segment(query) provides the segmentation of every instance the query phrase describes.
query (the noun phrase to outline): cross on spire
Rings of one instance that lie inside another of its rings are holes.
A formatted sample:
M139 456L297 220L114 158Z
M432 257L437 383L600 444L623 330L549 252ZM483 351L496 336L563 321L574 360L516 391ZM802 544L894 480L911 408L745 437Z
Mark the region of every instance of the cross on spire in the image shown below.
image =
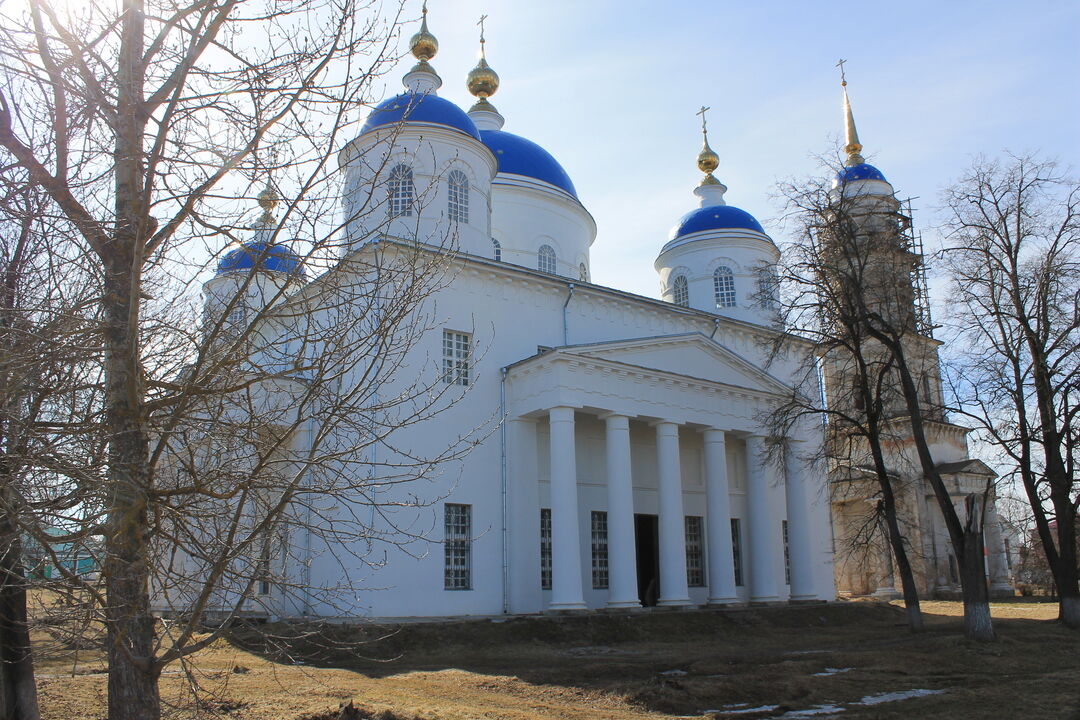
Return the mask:
M482 13L477 24L480 28L480 35L481 53L482 57L485 57L485 48L484 23L488 16L488 15Z
M706 106L702 106L700 110L696 114L701 116L701 119L703 136L707 139L707 124L706 117L705 113L712 108Z
M842 82L842 87L846 87L847 83L844 65L847 61L844 59L840 59L836 65L840 70Z

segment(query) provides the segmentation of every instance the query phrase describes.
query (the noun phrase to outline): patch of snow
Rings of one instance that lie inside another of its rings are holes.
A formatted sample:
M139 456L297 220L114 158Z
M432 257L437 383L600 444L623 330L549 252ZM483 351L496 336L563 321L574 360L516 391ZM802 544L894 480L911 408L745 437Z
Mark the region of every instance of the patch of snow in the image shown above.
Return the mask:
M799 655L818 654L831 652L832 651L821 649L814 649L808 650L793 651L785 653L785 655Z
M739 709L721 710L712 712L714 715L733 716L755 713L771 712L779 709L780 705L768 705L757 707L745 707L748 703L741 703L737 706L744 706ZM723 707L736 707L728 705Z
M824 677L849 672L855 669L851 667L841 668L832 668L826 667L822 672L814 673L813 676Z
M852 704L859 705L868 706L920 697L945 693L945 690L914 689L912 690L881 693L874 695L862 697L861 701Z
M684 676L688 675L688 671L683 670L679 669L674 669L665 671L659 673L659 675L667 677L675 677Z
M845 711L844 707L837 705L828 704L815 706L806 709L789 711L775 717L779 719L796 719L811 718L829 715L834 715Z

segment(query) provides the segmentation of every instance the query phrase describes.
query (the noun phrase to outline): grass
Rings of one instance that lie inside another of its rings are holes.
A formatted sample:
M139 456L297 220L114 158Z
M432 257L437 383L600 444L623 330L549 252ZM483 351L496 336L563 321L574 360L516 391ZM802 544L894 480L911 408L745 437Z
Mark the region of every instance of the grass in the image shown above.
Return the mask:
M336 717L338 706L351 700L370 717L384 711L385 720L576 719L710 717L706 710L772 709L715 716L754 720L827 705L842 707L841 718L1080 718L1080 634L1057 626L1055 604L1017 601L992 605L999 638L994 644L974 644L961 637L959 602L925 602L928 630L916 636L907 632L899 606L865 602L723 611L672 612L408 624L396 628L275 625L257 629L242 627L192 659L187 676L176 666L163 675L161 686L169 717L219 716L236 720L312 720ZM99 656L54 646L37 664L45 720L98 720L105 717L105 678ZM868 696L917 689L945 691L939 694L876 704L856 705Z

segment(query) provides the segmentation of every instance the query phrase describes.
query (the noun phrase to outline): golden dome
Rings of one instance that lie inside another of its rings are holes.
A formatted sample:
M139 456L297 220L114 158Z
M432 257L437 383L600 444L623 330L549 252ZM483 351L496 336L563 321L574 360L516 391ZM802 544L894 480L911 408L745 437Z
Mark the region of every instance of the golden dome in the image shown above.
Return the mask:
M700 170L708 175L712 173L719 166L719 157L715 151L713 151L706 140L702 149L697 158L697 164Z
M258 195L257 198L258 203L262 209L268 212L273 210L279 201L278 195L269 183Z
M499 76L487 63L482 56L476 67L469 72L467 78L467 87L470 93L479 98L487 98L495 94L499 86Z
M420 30L410 38L410 50L415 57L422 62L428 61L436 56L438 49L438 42L434 35L429 32L426 20L427 12L426 1L422 10L422 24Z

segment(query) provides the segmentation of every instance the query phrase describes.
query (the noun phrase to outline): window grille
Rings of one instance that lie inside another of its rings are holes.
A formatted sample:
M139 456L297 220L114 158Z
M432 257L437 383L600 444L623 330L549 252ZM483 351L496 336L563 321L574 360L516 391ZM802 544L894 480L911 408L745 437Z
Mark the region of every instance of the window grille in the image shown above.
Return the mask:
M550 590L552 586L552 540L551 509L543 508L540 512L540 554L541 576L541 587L545 590Z
M790 556L788 522L787 520L782 520L782 531L784 558L785 583L790 585L791 579Z
M413 215L412 209L414 194L413 173L411 168L404 164L398 164L390 171L389 194L389 214L391 218L398 217L408 217Z
M453 384L466 386L470 384L471 334L447 330L443 332L443 381L447 384Z
M493 249L493 259L498 262L501 262L502 259L501 254L501 245L499 241L495 239L492 239Z
M550 246L545 244L541 246L538 252L538 269L542 272L556 274L556 255L554 249Z
M592 576L593 588L598 589L608 588L609 578L608 549L607 512L599 511L592 511L591 516L592 540Z
M448 215L450 220L468 224L469 206L469 182L465 173L456 169L450 172L448 176Z
M673 300L674 304L684 307L688 307L689 303L687 279L682 275L678 275L673 282Z
M741 533L740 520L736 518L732 518L730 523L731 527L732 545L734 576L736 586L743 586L741 546Z
M444 507L445 523L444 545L445 551L444 588L448 590L471 590L471 505L445 503Z
M687 579L688 587L705 587L704 554L703 547L702 518L698 516L685 516L685 536Z
M713 275L714 279L714 291L716 307L721 308L735 307L737 302L734 278L731 268L726 266L721 266L716 268Z
M256 567L257 587L258 595L266 596L270 594L271 588L270 575L271 571L270 566L270 559L267 557L263 557L258 560Z

